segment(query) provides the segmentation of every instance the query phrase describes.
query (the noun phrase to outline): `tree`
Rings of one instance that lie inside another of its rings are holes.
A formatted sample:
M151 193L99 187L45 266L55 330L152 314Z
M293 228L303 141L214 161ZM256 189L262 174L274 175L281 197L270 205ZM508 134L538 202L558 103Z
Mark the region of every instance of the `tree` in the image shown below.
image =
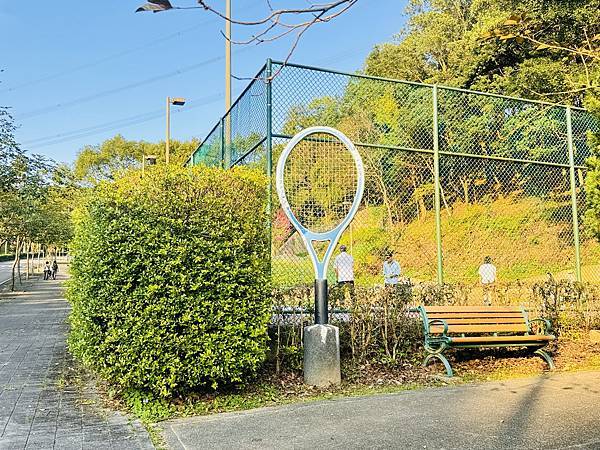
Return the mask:
M93 185L103 180L114 180L123 174L127 170L140 168L144 155L156 155L158 163L164 163L165 142L154 143L143 141L133 141L127 140L120 134L95 146L86 146L78 153L74 166L74 174L76 179ZM186 142L170 141L171 164L183 165L190 155L199 145L199 141L194 139Z
M600 1L579 2L573 14L558 26L551 27L542 20L529 12L514 13L498 27L486 33L484 37L489 40L508 43L513 42L521 47L555 60L559 71L579 65L579 70L573 71L565 83L557 87L548 83L555 91L548 95L566 97L576 104L583 104L599 118L594 133L589 132L584 144L589 147L591 154L587 161L588 169L585 182L585 190L587 210L585 214L586 231L600 240L600 18L598 14ZM550 2L553 10L560 9L563 2Z
M600 29L600 2L596 0L559 1L537 0L412 0L407 25L398 35L395 42L377 46L367 59L365 68L367 73L374 75L449 85L472 89L581 105L586 91L585 87L593 85L598 69L597 62L590 65L591 59L586 53ZM506 24L519 25L517 18L527 17L525 24L530 34L504 33ZM566 49L579 49L584 51L562 51L551 46L557 41Z
M136 12L151 11L155 13L170 10L202 9L211 13L230 23L243 26L249 30L250 36L244 39L231 42L242 45L257 44L274 41L290 35L295 35L285 62L289 60L303 35L308 29L317 24L329 22L347 11L359 1L357 0L338 0L316 4L308 2L310 6L291 6L287 8L274 9L270 1L266 1L267 11L264 16L258 19L243 20L239 18L229 16L214 7L207 0L197 0L197 6L191 6L183 7L174 5L168 0L149 0L149 2L137 8ZM281 69L270 77L275 77Z
M6 108L1 108L0 113L0 244L7 241L15 244L15 258L13 266L11 287L14 291L17 275L20 281L20 256L23 251L29 255L35 242L36 246L66 243L69 239L71 230L69 214L73 204L73 195L67 195L65 184L60 182L61 172L54 162L38 155L28 155L19 147L14 138L14 125L11 117ZM26 271L29 275L29 263Z
M588 55L583 58L572 58L569 48L581 48L587 34L593 43L600 21L597 14L598 1L557 2L538 0L519 2L508 0L414 0L410 3L408 24L394 42L378 46L368 57L364 67L367 74L392 78L440 84L580 105L594 94L594 89L575 89L577 80L589 81L595 72L595 59ZM535 107L517 100L477 95L446 89L438 89L439 147L444 152L566 163L566 128L564 109L551 107ZM432 149L432 94L430 88L368 79L352 79L339 96L325 96L291 108L282 132L291 135L300 129L317 124L337 127L357 142L415 149ZM480 164L477 160L457 156L441 158L441 202L448 211L454 202L471 203L499 197L524 194L545 197L564 192L569 181L553 167L498 163ZM367 171L365 198L369 204L386 206L388 224L423 216L426 208L432 208L433 189L419 189L420 184L433 184L433 162L428 155L364 148L363 155ZM511 25L546 30L548 40L565 39L565 51L533 44L513 33L505 29L514 19L515 11L533 16L525 23Z

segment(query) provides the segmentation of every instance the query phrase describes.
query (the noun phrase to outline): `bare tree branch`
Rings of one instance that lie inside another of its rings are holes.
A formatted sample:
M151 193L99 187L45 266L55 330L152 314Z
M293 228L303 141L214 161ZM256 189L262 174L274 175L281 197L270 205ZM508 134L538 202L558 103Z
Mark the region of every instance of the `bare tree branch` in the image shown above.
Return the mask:
M278 20L282 17L293 15L302 15L319 13L321 16L343 5L354 4L359 0L338 0L333 2L317 5L312 5L307 8L300 8L288 9L272 10L270 5L271 13L262 19L251 21L244 21L226 17L223 13L211 6L204 0L198 0L200 7L213 13L225 20L229 21L233 24L252 26L262 25L272 21L273 20Z
M169 0L148 0L149 2L138 8L136 12L146 11L159 12L175 9L204 9L233 24L259 29L247 39L236 40L230 39L231 43L239 45L260 44L277 40L294 33L296 34L283 64L271 78L275 77L288 62L296 49L301 38L307 30L317 23L327 23L347 11L360 0L337 0L324 3L314 3L307 0L308 7L304 8L274 9L271 0L265 0L269 13L260 19L252 20L242 20L238 18L228 17L219 10L209 4L208 0L197 0L198 6L182 7L172 5ZM220 33L227 39L223 32Z

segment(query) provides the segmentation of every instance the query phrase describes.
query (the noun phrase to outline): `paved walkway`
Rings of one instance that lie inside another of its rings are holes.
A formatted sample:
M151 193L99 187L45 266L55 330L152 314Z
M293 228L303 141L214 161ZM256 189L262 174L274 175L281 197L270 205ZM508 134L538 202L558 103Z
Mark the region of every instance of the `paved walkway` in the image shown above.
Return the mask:
M292 448L297 449L331 448L336 449L544 449L600 449L600 372L583 372L484 384L417 390L396 394L307 403L171 421L162 424L164 437L172 449L207 449L211 448L262 449Z
M11 261L0 261L0 286L4 285L4 284L9 282L11 279L13 262Z
M61 285L64 278L62 266L58 279L54 281L34 281L27 284L26 291L12 297L0 296L0 449L129 449L153 449L145 430L139 422L129 420L126 416L102 408L93 387L77 380L77 372L72 369L73 363L66 349L68 303L63 299Z

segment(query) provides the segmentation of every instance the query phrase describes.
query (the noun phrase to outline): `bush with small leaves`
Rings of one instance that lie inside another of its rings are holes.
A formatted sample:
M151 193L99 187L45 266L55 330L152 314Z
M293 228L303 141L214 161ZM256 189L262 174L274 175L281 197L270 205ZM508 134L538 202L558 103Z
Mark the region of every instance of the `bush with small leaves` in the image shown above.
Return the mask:
M70 349L78 358L108 381L124 389L141 389L162 398L191 390L242 382L254 374L264 360L267 349L267 325L270 315L269 238L266 213L267 181L263 175L249 169L239 168L229 171L204 167L190 168L157 166L142 173L132 172L113 183L102 183L92 190L84 205L75 215L76 233L72 247L73 258L68 296L72 304Z

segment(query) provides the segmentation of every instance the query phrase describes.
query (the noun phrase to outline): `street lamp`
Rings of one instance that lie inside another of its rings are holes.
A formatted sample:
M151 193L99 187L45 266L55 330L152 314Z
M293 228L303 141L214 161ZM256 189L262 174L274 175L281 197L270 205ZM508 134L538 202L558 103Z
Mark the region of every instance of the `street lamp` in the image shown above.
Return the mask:
M185 98L175 98L167 97L166 102L166 142L165 155L165 159L167 166L169 163L170 139L170 106L173 105L177 106L181 106L185 105Z
M157 156L153 155L143 155L142 158L142 178L145 174L145 166L151 166L156 165Z

